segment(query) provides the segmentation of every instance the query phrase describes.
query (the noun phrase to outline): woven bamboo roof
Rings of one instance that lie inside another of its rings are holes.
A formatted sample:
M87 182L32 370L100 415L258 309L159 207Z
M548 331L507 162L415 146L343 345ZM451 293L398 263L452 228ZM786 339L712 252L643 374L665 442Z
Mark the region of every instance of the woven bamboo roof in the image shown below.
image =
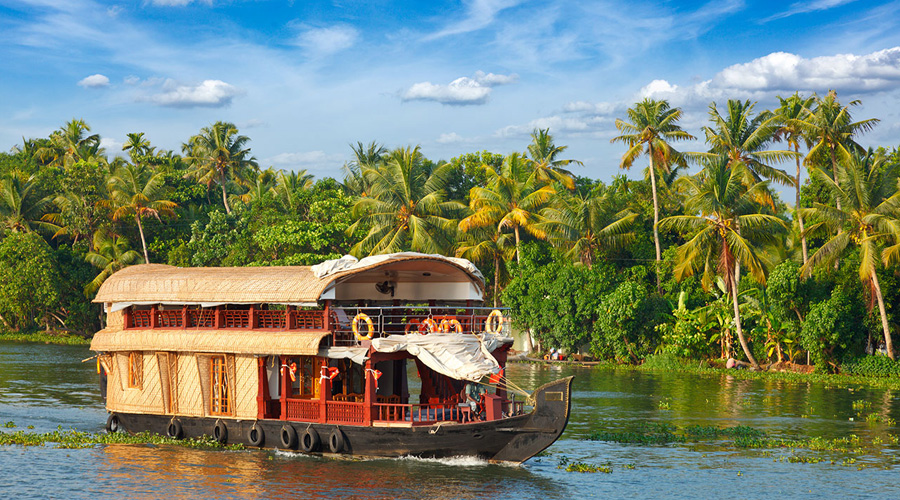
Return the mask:
M479 290L483 290L483 279L459 264L439 256L406 253L397 255L390 260L335 273L317 278L309 266L237 267L218 267L183 268L159 264L144 264L127 267L115 273L104 282L93 301L100 303L228 303L237 304L270 303L294 304L301 303L315 303L332 284L350 280L373 280L382 275L381 271L397 269L408 272L412 267L439 276L446 281L469 281Z
M164 351L206 353L259 354L302 355L318 355L321 340L332 333L324 331L276 332L268 331L202 330L121 330L113 328L108 328L95 333L91 343L91 350L104 352L125 351Z

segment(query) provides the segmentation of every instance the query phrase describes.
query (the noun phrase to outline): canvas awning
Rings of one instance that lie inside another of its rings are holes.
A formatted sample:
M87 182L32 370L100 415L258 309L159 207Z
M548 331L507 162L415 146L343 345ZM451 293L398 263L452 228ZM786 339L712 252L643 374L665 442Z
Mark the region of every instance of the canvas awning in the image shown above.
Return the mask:
M348 257L314 266L224 267L183 268L159 264L144 264L127 267L115 273L104 282L92 302L107 304L110 311L116 311L118 304L260 304L315 305L322 299L352 300L400 298L405 294L412 298L427 300L481 300L484 283L481 273L469 261L441 256L407 252L367 258L352 264ZM376 283L389 282L393 291L389 295L376 291Z
M108 328L95 334L91 343L91 350L107 352L122 351L162 351L247 354L262 355L272 354L285 355L318 355L321 339L332 334L326 331L314 331L286 332L278 331L192 330L121 330Z
M455 379L477 382L487 375L499 373L500 365L490 352L503 345L514 342L512 338L491 334L474 335L470 334L442 334L438 335L395 335L371 340L374 351L386 353L405 351L417 358L434 371Z

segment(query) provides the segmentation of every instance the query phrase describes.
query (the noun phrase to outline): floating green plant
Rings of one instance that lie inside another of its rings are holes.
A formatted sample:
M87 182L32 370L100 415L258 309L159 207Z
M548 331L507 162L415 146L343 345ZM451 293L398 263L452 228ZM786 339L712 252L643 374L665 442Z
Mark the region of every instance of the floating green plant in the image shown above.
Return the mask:
M174 445L198 449L219 449L238 450L243 449L243 444L222 445L209 436L179 440L174 439L147 432L133 434L119 433L88 433L73 429L63 430L60 426L57 430L46 433L27 432L22 430L14 432L0 432L0 446L44 446L49 443L54 443L56 448L69 449L89 448L103 444L139 444Z

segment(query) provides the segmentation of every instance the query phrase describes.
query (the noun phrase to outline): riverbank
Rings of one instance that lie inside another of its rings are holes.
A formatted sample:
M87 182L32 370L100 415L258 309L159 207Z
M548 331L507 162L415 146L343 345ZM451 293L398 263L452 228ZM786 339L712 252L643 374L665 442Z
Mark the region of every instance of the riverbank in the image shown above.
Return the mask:
M686 360L667 355L651 355L640 365L624 365L606 361L577 361L571 360L551 361L523 356L511 356L508 361L522 363L545 364L559 366L582 366L600 370L687 373L691 374L717 376L725 375L742 380L772 380L796 383L819 383L835 387L843 387L864 386L882 389L900 390L900 378L871 376L841 373L836 374L805 371L776 371L727 368L716 366L716 363L705 360L698 361Z
M64 332L58 332L52 331L50 332L20 333L0 332L0 341L25 342L45 344L68 345L90 345L91 339L78 335L74 335Z

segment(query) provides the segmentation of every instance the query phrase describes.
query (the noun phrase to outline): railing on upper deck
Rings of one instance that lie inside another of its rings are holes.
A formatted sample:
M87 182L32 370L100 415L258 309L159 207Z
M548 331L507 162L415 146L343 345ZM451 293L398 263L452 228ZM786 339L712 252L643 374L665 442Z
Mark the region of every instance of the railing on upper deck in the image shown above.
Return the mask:
M368 316L373 325L373 338L391 335L438 333L443 331L478 334L483 333L487 330L487 321L494 309L500 311L501 318L491 320L491 329L508 336L510 335L508 308L471 307L407 306L389 306L385 307L332 307L331 328L334 333L334 346L358 345L359 341L353 332L353 321L360 313ZM368 336L368 325L360 319L357 325L361 336Z
M144 329L153 328L202 328L206 329L225 328L233 329L314 330L325 330L325 312L321 310L261 309L187 308L162 310L155 307L149 309L126 309L126 328Z

